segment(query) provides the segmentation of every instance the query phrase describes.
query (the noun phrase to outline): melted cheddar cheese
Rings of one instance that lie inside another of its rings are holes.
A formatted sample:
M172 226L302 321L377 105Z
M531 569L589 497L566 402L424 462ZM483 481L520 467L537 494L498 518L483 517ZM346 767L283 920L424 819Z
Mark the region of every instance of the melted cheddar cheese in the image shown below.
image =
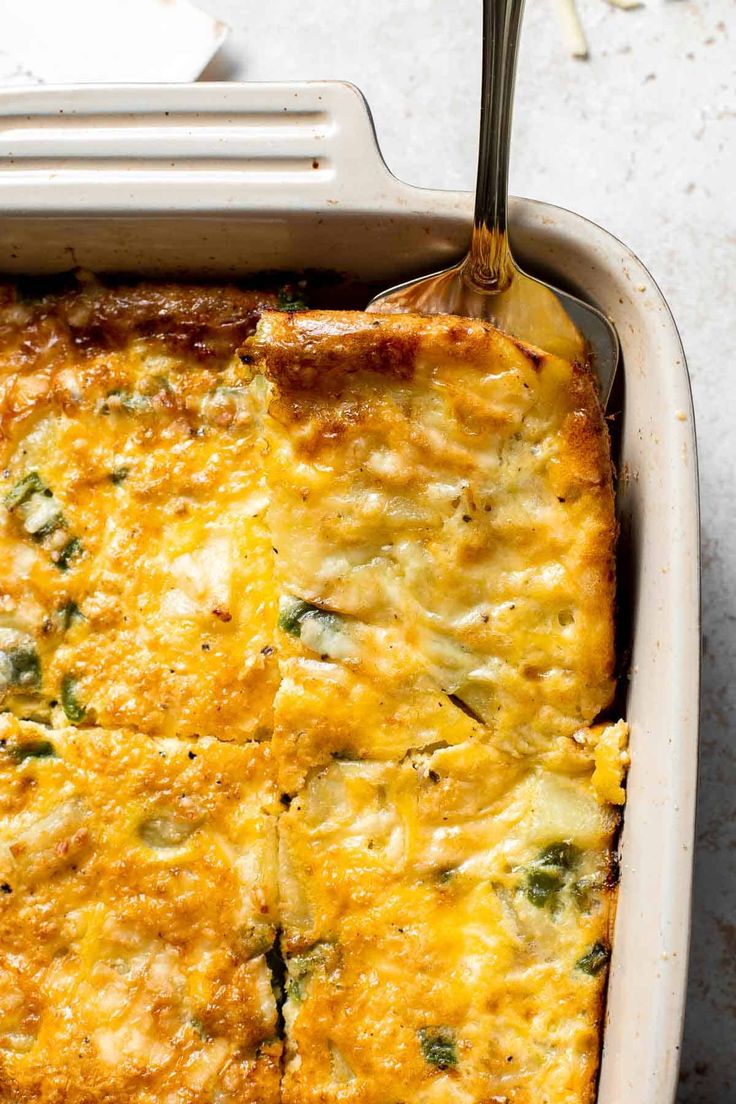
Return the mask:
M152 285L106 287L86 278L77 287L30 301L0 293L0 725L0 1094L23 1104L178 1104L590 1104L594 1091L616 877L612 854L627 763L625 725L594 723L613 695L614 519L609 443L590 373L469 319L272 310L277 298L265 293Z
M276 1006L266 959L277 918L275 785L270 749L261 743L242 747L204 736L199 741L156 739L128 732L67 728L54 730L5 715L0 720L0 1099L78 1104L92 1100L157 1104L166 1101L276 1102L280 1093Z
M317 312L289 316L267 312L248 348L273 389L267 425L268 519L276 549L283 621L300 601L318 607L299 624L301 642L311 651L343 662L377 682L443 690L475 715L489 736L513 754L531 754L557 735L569 736L591 721L612 696L613 504L607 438L590 371L522 345L486 324L454 318L381 317Z
M403 1099L476 1102L495 1097L526 1104L586 1099L597 1061L597 1024L608 944L608 847L615 818L594 799L586 778L571 780L504 761L474 742L411 757L400 764L337 761L313 779L280 821L283 941L288 953L287 1058L283 1100L385 1101L401 1087Z
M453 319L317 313L265 314L246 348L262 383L264 455L279 604L281 679L274 710L274 743L281 787L293 796L278 825L282 942L287 964L285 1104L416 1102L420 1104L570 1104L591 1099L598 1059L599 1023L612 920L612 842L618 818L625 726L589 727L612 695L614 514L607 437L589 371L520 344L483 323Z
M60 299L6 308L0 330L0 501L0 560L6 565L0 609L0 692L25 716L47 719L54 712L77 723L132 727L156 735L222 735L228 739L265 738L269 733L277 670L268 650L277 614L271 588L271 542L262 518L266 502L248 392L243 384L223 385L222 373L268 297L252 293L195 293L182 289L133 289L115 294L93 283Z

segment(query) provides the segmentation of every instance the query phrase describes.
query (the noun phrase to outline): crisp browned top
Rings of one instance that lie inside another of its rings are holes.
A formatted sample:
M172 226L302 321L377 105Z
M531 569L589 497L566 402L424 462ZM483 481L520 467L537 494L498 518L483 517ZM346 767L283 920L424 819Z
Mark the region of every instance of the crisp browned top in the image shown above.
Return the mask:
M201 361L225 360L254 330L261 310L276 303L275 293L241 290L237 288L155 283L109 284L82 277L81 282L31 298L20 297L14 285L0 286L0 356L13 358L13 363L36 367L45 360L122 349L137 337L168 352Z
M380 679L438 687L458 697L517 753L588 724L609 701L612 692L615 523L608 436L590 369L528 347L484 322L447 316L378 316L346 312L266 313L243 351L273 386L268 402L266 472L271 487L268 520L278 553L276 567L282 591L349 618L338 640L353 667Z
M624 794L626 726L591 724L612 694L615 519L607 432L589 369L531 348L481 322L458 318L274 311L275 295L232 288L107 284L82 276L76 285L32 297L0 288L0 698L0 976L0 1104L526 1104L589 1104L594 1085L613 889L612 840Z

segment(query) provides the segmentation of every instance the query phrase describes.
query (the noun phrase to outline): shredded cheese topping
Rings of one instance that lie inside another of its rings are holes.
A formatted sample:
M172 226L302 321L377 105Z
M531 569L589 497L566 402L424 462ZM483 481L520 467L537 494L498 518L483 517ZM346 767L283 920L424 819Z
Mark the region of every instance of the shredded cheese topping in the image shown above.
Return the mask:
M594 724L613 694L613 495L607 435L589 370L531 349L477 321L299 311L300 304L255 292L151 286L110 289L86 279L79 288L23 304L12 291L0 293L0 696L0 1096L105 1103L414 1104L585 1104L595 1081L615 882L613 848L628 761L625 723Z

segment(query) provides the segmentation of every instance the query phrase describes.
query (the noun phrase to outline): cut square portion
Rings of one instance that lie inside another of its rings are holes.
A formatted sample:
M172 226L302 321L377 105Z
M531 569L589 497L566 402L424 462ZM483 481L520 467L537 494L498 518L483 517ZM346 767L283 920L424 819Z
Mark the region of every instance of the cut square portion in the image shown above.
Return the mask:
M516 1104L589 1100L598 1060L598 1031L607 961L613 875L608 852L618 815L593 797L589 768L570 778L504 757L486 745L467 743L408 758L401 764L337 761L312 777L280 821L280 867L283 944L287 957L287 1055L282 1095L284 1102L448 1102L512 1101Z
M607 434L590 371L528 347L480 322L450 317L384 316L331 312L265 313L245 351L270 384L265 423L269 518L275 548L283 635L299 641L293 651L339 662L382 686L386 682L448 694L485 726L500 747L527 755L589 723L611 698L613 657L613 550L615 527Z
M234 745L211 740L156 739L128 732L47 728L6 715L0 717L0 1098L66 1104L103 1100L113 1104L159 1104L163 1101L275 1104L279 1097L280 1041L268 959L277 920L275 785L271 754L268 744Z
M177 287L108 288L87 282L79 288L26 303L11 292L0 293L0 617L0 698L20 716L46 720L57 711L62 722L131 728L157 735L214 735L234 741L268 737L272 723L272 701L277 681L273 650L276 610L271 580L273 553L264 520L266 497L250 394L242 381L226 382L226 370L236 348L254 327L261 307L275 297L259 293Z

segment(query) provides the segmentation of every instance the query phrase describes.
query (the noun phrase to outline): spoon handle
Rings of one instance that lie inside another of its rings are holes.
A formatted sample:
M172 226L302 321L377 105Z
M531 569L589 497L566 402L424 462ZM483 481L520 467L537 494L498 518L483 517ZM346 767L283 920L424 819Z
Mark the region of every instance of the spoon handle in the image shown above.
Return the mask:
M491 292L503 291L511 282L514 270L507 237L507 202L509 159L515 74L521 21L524 0L483 0L483 36L480 134L474 222L469 255L464 267L464 278L480 290Z

